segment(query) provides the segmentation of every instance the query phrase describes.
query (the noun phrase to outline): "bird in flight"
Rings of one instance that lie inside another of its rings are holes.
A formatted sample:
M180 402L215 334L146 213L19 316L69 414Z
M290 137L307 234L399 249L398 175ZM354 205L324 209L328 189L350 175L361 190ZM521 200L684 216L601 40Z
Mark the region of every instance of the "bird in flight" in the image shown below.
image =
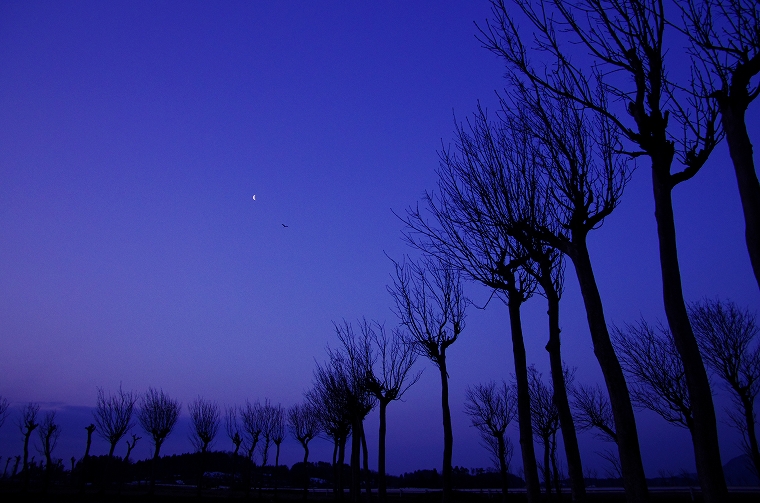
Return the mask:
M283 223L284 224L280 224L285 228L289 227L290 226L286 225Z

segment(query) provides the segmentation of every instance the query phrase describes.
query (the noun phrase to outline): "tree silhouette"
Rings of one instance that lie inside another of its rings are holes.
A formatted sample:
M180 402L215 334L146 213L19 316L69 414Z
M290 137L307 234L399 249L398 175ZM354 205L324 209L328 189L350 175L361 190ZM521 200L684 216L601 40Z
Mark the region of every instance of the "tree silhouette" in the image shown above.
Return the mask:
M509 447L508 440L505 436L506 429L517 414L514 392L503 382L498 387L495 381L491 381L485 384L478 384L466 389L465 413L470 416L472 424L478 429L485 445L492 454L500 471L502 482L503 501L507 502L508 482L508 462Z
M693 426L692 408L686 383L684 368L670 332L662 326L656 330L643 320L636 324L628 325L623 329L615 327L613 340L624 369L632 382L632 398L637 406L653 411L672 424L692 430Z
M210 445L213 441L218 431L220 423L220 413L218 405L214 402L205 400L201 397L197 397L188 407L192 423L191 440L195 448L202 453L206 453Z
M93 414L98 434L109 443L110 447L108 456L112 458L117 443L122 439L133 426L132 419L133 410L138 397L131 392L125 392L120 385L118 392L107 396L103 388L98 388L98 392L96 408Z
M29 465L28 461L29 447L29 439L32 433L39 425L37 421L37 417L40 407L37 403L30 402L24 406L21 412L21 417L18 423L18 426L24 438L23 462L24 484L24 491L28 487L29 475Z
M554 390L543 382L541 373L537 371L532 364L529 368L532 413L533 419L534 433L544 448L544 459L543 468L546 493L551 494L553 480L556 493L560 494L560 489L556 453L556 435L560 428L559 419L559 413L554 398Z
M683 296L671 193L678 184L691 178L699 171L722 136L716 125L719 113L708 99L694 99L695 95L707 96L698 79L691 81L692 92L679 91L688 85L670 83L665 64L667 29L674 24L666 18L665 3L659 0L547 0L536 2L514 0L517 10L528 20L533 31L533 52L523 42L516 21L504 0L494 0L492 4L496 21L481 31L483 43L506 61L509 73L514 77L594 112L634 146L633 157L646 156L650 158L666 317L684 366L694 417L692 439L700 482L707 501L725 501L727 491L720 458L714 408L707 376L688 316ZM603 366L618 430L620 458L627 491L632 501L645 501L648 497L632 412L621 415L619 402L622 391L612 384ZM589 65L579 65L565 51L565 37L587 50L594 61ZM541 52L550 60L536 67L530 56ZM624 110L611 106L607 94L624 104ZM680 172L671 171L676 159L684 166ZM671 122L677 123L678 137L672 134Z
M143 437L141 437L136 434L132 434L132 439L131 443L129 440L126 441L127 445L127 452L124 458L125 462L130 460L130 455L132 451L136 445L137 441L141 439Z
M393 401L400 400L408 389L419 380L421 372L410 375L413 366L416 361L417 355L410 340L400 330L393 330L390 337L382 324L374 323L368 323L365 319L361 326L362 336L370 341L374 348L375 360L366 376L365 385L378 401L379 405L378 475L378 488L379 498L381 502L387 501L386 480L386 408Z
M233 458L237 456L241 445L243 443L243 439L238 419L237 408L234 406L225 407L225 432L234 445Z
M327 365L317 365L314 372L313 387L305 395L308 402L313 406L317 413L322 431L332 440L334 446L332 460L334 475L333 493L336 501L343 501L343 466L345 458L345 447L348 437L351 432L352 418L348 403L349 397L348 384L348 377L344 373L344 368L331 360Z
M760 8L755 0L690 0L678 3L682 11L684 23L683 32L690 39L692 46L693 67L702 68L697 77L704 80L710 97L717 101L721 117L721 124L726 136L730 155L734 166L745 222L745 238L756 281L760 287L760 183L756 174L752 144L746 127L746 113L750 104L760 93L757 77L760 71Z
M279 464L280 449L281 445L285 438L286 434L285 424L286 426L285 411L279 403L277 406L272 408L271 421L271 433L272 441L275 445L276 449L275 460L275 470L273 476L275 484L274 489L275 500L277 497L278 481L277 477Z
M50 484L55 464L52 457L52 453L56 446L61 431L59 426L55 421L56 411L51 411L46 413L37 431L42 447L41 451L44 456L46 461L45 476L45 488Z
M591 386L580 384L571 388L571 394L573 398L573 406L576 416L579 429L583 431L592 430L596 430L596 433L601 439L617 443L617 437L612 409L606 394L598 384Z
M760 455L755 427L756 423L754 404L760 390L760 343L757 339L758 331L755 316L746 309L742 309L732 302L716 300L704 300L690 306L690 316L706 362L713 372L721 378L731 392L736 409L731 415L731 421L743 434L745 450L752 460L756 471L760 477Z
M396 313L401 323L409 333L417 351L434 363L439 370L441 382L441 397L444 437L444 449L442 474L444 503L450 500L452 488L452 465L453 437L448 389L447 350L458 338L463 330L467 300L464 295L459 271L450 266L427 256L420 263L408 262L401 264L395 263L395 275L389 291L395 299Z
M303 467L304 465L304 501L308 499L309 476L308 465L309 450L308 445L321 431L318 411L310 402L306 401L305 403L294 405L288 409L287 417L289 427L294 438L300 443L304 450Z
M265 412L258 400L251 405L250 401L246 401L246 405L240 410L245 437L246 451L246 455L250 463L247 475L246 494L250 490L252 473L252 469L256 464L254 458L254 453L258 444L265 426Z
M175 427L181 410L181 403L171 398L161 390L157 390L151 387L141 398L138 413L138 420L142 428L151 436L154 447L154 452L152 464L151 492L155 489L156 468L162 444Z

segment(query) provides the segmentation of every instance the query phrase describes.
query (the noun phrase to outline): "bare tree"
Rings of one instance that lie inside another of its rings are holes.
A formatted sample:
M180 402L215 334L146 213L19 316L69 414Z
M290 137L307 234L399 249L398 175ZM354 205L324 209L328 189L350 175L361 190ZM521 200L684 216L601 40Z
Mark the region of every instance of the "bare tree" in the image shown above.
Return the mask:
M37 421L37 417L40 407L37 403L30 402L24 406L21 412L21 417L19 421L18 426L24 438L23 465L23 471L25 474L25 481L28 481L28 463L29 439L32 433L39 425Z
M261 422L262 428L261 433L264 442L261 447L262 457L262 466L266 466L268 461L269 447L270 449L277 425L276 423L278 407L272 406L269 399L265 399L264 404L261 409Z
M402 264L396 263L396 272L390 292L394 298L396 305L396 313L401 323L409 333L417 351L434 363L439 370L441 382L441 397L444 437L444 449L442 474L444 503L450 500L452 488L452 465L453 437L448 389L447 350L458 338L463 330L467 300L463 292L460 273L452 267L431 258L427 258L419 263L409 262Z
M755 316L746 309L742 309L732 302L716 300L704 300L690 306L690 316L706 362L713 372L721 378L731 392L737 410L732 415L732 423L743 433L745 450L752 460L756 471L760 477L760 455L756 431L756 416L754 410L755 399L760 391L760 343L757 338L759 332Z
M371 324L365 321L361 326L361 331L364 338L372 341L376 358L366 377L365 387L375 396L379 404L378 476L378 490L380 501L384 502L387 498L386 483L386 408L393 401L400 400L408 389L419 380L421 373L411 374L412 368L417 359L417 354L411 341L400 330L393 330L389 336L383 325L375 322Z
M632 383L632 397L637 406L653 411L672 424L692 430L693 426L692 408L686 383L684 367L676 348L671 334L667 329L661 326L656 330L643 320L636 324L626 325L624 329L613 328L613 340L621 362Z
M334 475L333 493L336 501L343 501L343 467L345 456L345 447L348 437L351 432L352 419L348 404L348 378L344 373L344 369L332 361L324 366L318 364L314 372L313 388L306 392L306 400L313 406L317 413L322 431L332 440L334 446L332 460Z
M279 403L277 406L272 408L271 423L271 438L276 447L275 462L274 481L275 485L274 490L275 500L277 497L278 482L277 475L279 464L280 447L286 436L286 427L285 411Z
M93 433L97 430L95 424L91 424L84 428L87 432L87 439L86 448L84 456L85 461L89 456L90 448L91 448L92 438Z
M506 60L509 73L515 78L595 112L634 146L633 157L646 156L651 160L653 188L665 311L679 354L683 360L694 417L692 439L701 486L708 502L725 500L727 493L720 457L714 408L707 376L689 320L684 299L677 251L672 192L678 184L691 178L699 171L722 136L717 126L718 113L710 101L692 97L705 94L698 79L690 82L693 92L680 93L688 84L674 84L668 80L665 62L666 48L666 28L673 25L667 18L665 3L660 0L544 0L536 2L517 0L512 2L533 28L534 52L524 44L511 10L503 0L493 0L493 11L497 21L481 31L483 43ZM627 492L631 500L645 501L648 497L632 412L623 417L618 403L622 393L602 366L618 428L620 458ZM564 37L584 47L594 60L582 66L568 56ZM536 67L530 57L542 53L549 59ZM608 93L624 105L624 110L609 105ZM683 165L682 171L672 172L676 159ZM678 134L672 135L672 122L677 123Z
M181 403L171 398L161 390L157 390L151 387L141 398L138 413L138 420L143 429L151 436L154 447L154 452L152 466L151 492L155 486L155 470L162 444L175 427L181 410Z
M517 414L514 392L503 382L498 386L494 380L484 384L479 384L466 388L466 396L465 413L470 416L472 423L479 431L484 443L492 453L501 474L503 499L507 501L508 483L508 439L505 435L506 429Z
M760 287L760 183L756 174L752 144L746 127L746 113L750 104L760 93L757 77L760 72L760 8L755 0L691 0L677 3L682 10L684 23L683 31L689 38L692 44L693 66L704 69L698 76L707 81L709 96L717 101L721 116L721 123L726 135L730 155L734 165L745 222L745 238L756 281Z
M581 384L572 388L571 393L573 397L573 407L575 411L578 425L580 430L596 430L596 434L604 440L617 443L617 435L615 431L615 426L613 413L608 399L605 393L599 385L589 386Z
M247 400L245 407L241 409L241 417L243 425L243 429L245 434L245 443L247 451L247 456L250 462L254 462L253 455L261 436L264 426L263 409L260 403L257 401L252 404Z
M225 432L232 442L234 446L233 459L237 456L241 445L243 442L240 426L238 421L237 408L234 406L225 407Z
M533 419L534 433L544 448L543 473L546 493L551 494L553 480L556 489L559 494L559 483L557 475L558 471L556 457L556 434L560 427L559 422L559 413L553 398L554 391L543 382L541 373L537 371L532 364L529 369L532 415Z
M98 392L96 408L93 414L98 434L110 444L109 457L112 457L117 443L122 439L133 426L132 419L133 410L138 397L133 392L125 392L120 385L118 392L107 396L103 388L98 388Z
M220 411L218 405L214 402L208 401L199 396L187 407L189 411L192 423L191 440L195 448L202 453L206 453L210 445L213 441L218 431L220 423Z
M132 434L132 439L131 443L129 440L126 441L127 445L127 452L124 458L125 462L130 460L130 455L132 451L136 445L137 441L141 439L143 437L141 437L136 434Z
M45 479L45 485L49 484L55 464L53 463L52 453L56 446L60 433L60 426L55 421L56 411L51 411L46 413L37 431L42 447L41 452L45 457L46 462Z
M304 449L303 467L304 465L304 500L308 499L309 476L308 465L309 449L308 445L321 431L318 411L308 400L302 404L296 404L289 408L287 414L288 424L292 434Z

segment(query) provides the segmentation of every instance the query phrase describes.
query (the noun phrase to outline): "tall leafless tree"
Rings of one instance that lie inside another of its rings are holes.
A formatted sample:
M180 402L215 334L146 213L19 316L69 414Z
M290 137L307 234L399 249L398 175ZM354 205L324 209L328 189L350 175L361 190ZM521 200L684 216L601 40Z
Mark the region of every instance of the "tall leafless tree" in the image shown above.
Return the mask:
M197 397L188 407L192 423L191 440L195 448L202 453L206 453L210 445L213 441L218 431L220 423L220 413L219 406L214 402L205 400L201 397Z
M363 346L372 346L368 353L373 355L371 364L367 369L363 385L376 398L379 405L378 477L378 491L381 502L387 499L385 469L386 453L385 444L387 427L386 422L386 408L392 401L400 400L406 391L419 379L421 372L410 375L417 356L412 343L398 330L393 330L390 337L382 324L362 320L359 324Z
M112 457L117 443L122 439L133 426L132 419L133 410L138 397L133 392L125 392L120 385L118 392L107 395L103 388L98 388L98 392L96 408L93 414L98 434L109 443L110 447L109 452L109 457Z
M464 328L467 300L463 292L459 270L428 256L419 263L409 262L395 264L396 268L393 284L389 291L395 299L397 317L413 339L417 351L434 363L439 370L441 382L441 400L443 420L444 444L442 475L443 483L443 503L450 501L452 488L452 466L453 436L449 400L447 360L447 350L458 338Z
M756 472L760 477L760 455L756 431L755 400L760 392L760 341L758 341L758 328L755 315L729 301L711 300L704 300L690 306L690 316L706 362L713 372L721 378L731 392L736 408L735 412L731 414L732 422L743 434L746 452L752 459Z
M335 324L336 335L341 343L341 348L337 350L328 350L332 366L342 368L341 373L345 376L347 385L347 398L346 402L352 421L352 428L351 466L352 476L350 492L353 501L358 501L360 497L362 477L361 468L361 455L363 450L364 458L364 477L368 493L370 489L369 483L368 454L364 429L364 421L366 417L376 404L375 396L369 391L368 384L374 362L376 358L367 329L371 325L365 320L359 321L360 335L354 330L353 325L344 320L342 324Z
M760 73L760 6L756 0L689 0L677 3L682 10L684 23L683 30L692 43L693 66L703 70L697 75L708 83L709 96L717 101L721 116L721 123L726 135L730 155L734 166L745 222L745 238L751 263L758 286L760 286L760 188L754 162L752 143L747 130L746 113L750 104L760 93L760 83L757 78Z
M245 437L244 441L249 461L254 462L253 456L264 428L264 413L263 408L258 401L252 403L247 401L245 406L240 411Z
M707 376L688 316L684 299L677 251L672 195L675 185L694 177L722 136L717 127L718 112L709 100L692 98L701 93L698 80L683 84L670 83L665 63L667 28L673 24L666 16L667 8L662 0L544 0L540 1L516 0L509 3L528 19L533 31L533 48L526 47L511 11L504 0L493 0L493 11L497 20L481 31L483 43L506 60L510 73L516 78L594 111L634 146L632 155L650 157L664 301L668 323L684 365L694 418L692 438L701 486L708 502L724 501L727 493L719 452L715 414ZM619 416L618 392L610 388L610 397L618 428L620 456L626 488L631 500L645 501L648 496L636 438L630 438L628 420ZM567 55L565 37L586 49L592 58L591 64L582 65ZM536 67L530 56L542 53L548 58ZM624 104L623 110L610 105L607 93ZM684 166L681 171L673 172L673 164L676 160ZM691 84L695 85L693 93L680 93ZM606 90L605 96L600 96L598 89ZM611 385L606 371L604 380Z
M406 238L411 245L461 270L467 277L488 287L506 304L508 310L517 389L517 403L520 443L528 501L533 502L540 500L540 484L537 471L530 413L526 355L521 316L521 306L535 293L536 279L523 267L530 259L528 252L515 241L512 217L517 214L531 214L538 206L531 197L535 192L530 184L524 184L519 172L504 169L512 163L511 155L523 152L522 148L512 148L511 135L498 135L488 122L485 112L481 108L468 129L457 125L455 153L445 149L439 153L438 193L425 193L425 210L408 210Z
M274 482L274 494L276 500L277 498L278 480L277 476L279 464L280 448L286 436L286 426L285 409L279 404L275 407L273 407L271 418L271 438L276 448L275 459L275 470L273 474Z
M225 432L234 445L233 458L237 456L241 445L243 442L243 438L241 434L241 430L238 419L238 412L236 406L230 406L225 408Z
M502 480L503 501L507 502L508 484L508 439L505 434L507 428L517 414L515 394L504 381L499 386L494 380L484 384L478 384L466 389L465 413L471 418L472 425L478 429L485 445L489 448L497 462Z
M151 436L154 447L152 466L151 491L155 488L155 470L159 457L162 444L174 428L178 420L181 409L181 402L171 398L162 390L157 390L151 387L141 398L138 413L138 421L143 429Z
M318 411L308 400L304 403L294 405L288 409L287 417L289 427L294 438L300 443L304 450L304 456L303 460L304 470L304 500L308 500L308 490L310 478L308 468L309 449L308 444L321 432L321 428Z
M348 405L348 379L343 373L343 369L331 363L323 365L318 364L314 372L313 388L306 392L306 399L314 408L317 412L322 431L332 440L334 445L332 460L334 475L333 493L336 501L343 501L343 466L345 458L345 446L351 431L352 420Z
M693 424L692 409L686 382L683 364L677 351L671 333L661 325L657 330L643 320L635 324L630 324L621 329L616 326L613 330L613 340L624 369L632 383L632 395L635 405L653 411L672 424L692 430Z

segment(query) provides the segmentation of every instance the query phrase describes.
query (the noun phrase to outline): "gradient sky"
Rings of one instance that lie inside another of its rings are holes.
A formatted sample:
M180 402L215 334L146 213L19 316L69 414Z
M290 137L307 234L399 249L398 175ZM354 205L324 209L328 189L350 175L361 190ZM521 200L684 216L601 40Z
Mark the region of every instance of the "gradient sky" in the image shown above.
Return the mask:
M453 140L454 118L464 120L480 101L492 110L503 83L503 64L476 41L474 21L482 25L490 15L487 1L365 2L0 2L0 391L16 408L31 400L59 410L64 432L56 457L81 456L97 387L140 391L157 386L186 404L199 395L226 405L267 398L287 406L300 401L311 380L315 360L324 361L326 344L337 345L331 322L365 317L396 324L387 291L392 265L385 254L398 258L410 251L400 240L401 223L394 215L417 203L424 191L435 187L438 150ZM674 199L686 300L720 296L756 310L760 300L743 241L743 224L735 179L724 143L695 179L676 188ZM641 162L618 210L590 238L591 252L609 322L664 319L648 165ZM493 379L509 379L512 369L506 308L495 300L484 310L470 309L465 332L450 351L451 400L454 419L454 465L488 467L490 463L463 411L465 386ZM420 360L423 377L402 402L389 406L388 472L440 467L442 447L438 374L429 362ZM638 416L645 467L650 477L662 470L695 469L688 434L643 411ZM600 380L574 275L569 265L561 315L565 356L581 383ZM539 296L524 308L529 360L547 374L545 304ZM17 455L22 448L14 411L0 431L0 456ZM581 437L584 465L604 473L604 462L594 452L607 447L585 432ZM165 453L189 451L186 408L183 421L165 446ZM720 432L724 462L739 454L738 436L722 424ZM283 462L297 462L301 448L291 439L284 444ZM328 461L329 443L318 439L311 459ZM376 459L376 411L369 418L371 458ZM473 284L467 291L482 307L490 292ZM752 140L760 131L757 114L749 114ZM148 441L143 439L132 456L148 457ZM93 454L107 453L106 442L96 439ZM231 448L228 440L220 436L215 448Z

